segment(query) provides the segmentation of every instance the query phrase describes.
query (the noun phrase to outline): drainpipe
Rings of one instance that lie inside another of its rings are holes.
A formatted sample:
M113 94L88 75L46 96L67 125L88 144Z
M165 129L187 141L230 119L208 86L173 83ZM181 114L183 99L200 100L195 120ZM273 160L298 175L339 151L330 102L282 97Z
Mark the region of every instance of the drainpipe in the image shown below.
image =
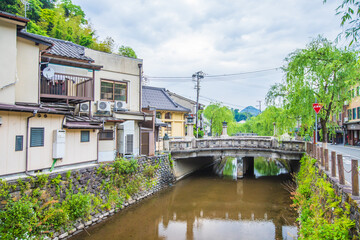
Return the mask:
M139 112L143 111L142 110L142 63L140 63L138 64L139 70Z
M138 64L139 72L139 111L141 114L142 110L142 63L140 63ZM141 128L140 123L138 123L139 131L139 156L141 156L141 143L142 139L141 137L142 133L141 132ZM145 113L143 113L144 119L145 122Z
M29 142L29 122L30 118L36 117L34 116L37 114L37 110L34 110L32 116L27 117L27 125L26 130L27 128L26 139L26 160L25 173L26 175L30 175L31 176L28 172L28 158Z

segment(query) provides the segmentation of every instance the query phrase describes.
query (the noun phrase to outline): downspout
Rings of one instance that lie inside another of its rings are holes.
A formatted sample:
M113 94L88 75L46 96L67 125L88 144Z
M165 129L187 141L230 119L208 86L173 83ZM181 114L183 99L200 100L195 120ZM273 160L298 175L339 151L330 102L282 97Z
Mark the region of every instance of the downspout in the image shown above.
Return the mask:
M27 125L26 130L27 128L26 137L26 160L25 173L26 175L30 175L31 176L28 172L28 168L29 164L28 159L29 141L29 122L30 118L36 117L35 116L37 112L37 110L34 110L32 116L27 117Z
M140 63L138 64L139 72L139 111L141 114L142 110L142 63ZM140 123L138 123L139 131L139 155L141 155L141 143L142 139L141 134L142 136L141 130ZM145 113L143 113L144 119L145 122Z

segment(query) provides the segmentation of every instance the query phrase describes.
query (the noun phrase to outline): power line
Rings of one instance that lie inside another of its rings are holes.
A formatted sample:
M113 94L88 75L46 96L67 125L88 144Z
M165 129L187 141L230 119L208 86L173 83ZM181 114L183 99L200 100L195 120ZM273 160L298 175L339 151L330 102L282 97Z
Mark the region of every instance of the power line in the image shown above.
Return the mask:
M280 67L276 67L276 68L263 69L259 70L244 72L227 74L213 75L205 75L206 78L221 77L227 77L241 75L257 73L271 71L280 69ZM183 76L179 77L173 76L166 77L162 76L156 77L158 76L146 76L147 78L154 79L191 79L193 78L188 76Z
M216 99L205 97L200 95L201 98L206 99L211 102L219 102L225 105L229 105L234 107L243 108L247 108L244 106L238 105L231 103L224 102Z

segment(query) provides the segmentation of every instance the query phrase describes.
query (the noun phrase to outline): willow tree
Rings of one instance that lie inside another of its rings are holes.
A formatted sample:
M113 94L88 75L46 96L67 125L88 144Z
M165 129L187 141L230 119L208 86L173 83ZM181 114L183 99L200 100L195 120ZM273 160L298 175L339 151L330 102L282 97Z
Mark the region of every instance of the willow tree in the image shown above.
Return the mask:
M219 103L212 103L206 107L204 111L204 114L205 118L209 121L210 125L210 130L212 134L216 134L220 135L222 131L222 124L224 121L227 122L228 128L228 132L230 135L236 132L236 123L234 119L233 115L230 109L225 106L223 106Z
M286 64L283 68L285 75L284 80L281 84L273 85L267 95L267 100L268 104L274 103L278 99L286 112L286 118L300 120L302 126L308 126L305 130L309 134L313 129L312 127L315 122L314 111L312 107L313 103L317 102L322 104L323 108L318 115L320 121L322 141L326 144L328 136L328 129L330 117L341 112L343 108L344 102L350 99L349 91L358 81L358 61L357 53L343 49L336 48L331 42L326 39L319 36L307 45L307 48L298 50L288 55L285 59Z

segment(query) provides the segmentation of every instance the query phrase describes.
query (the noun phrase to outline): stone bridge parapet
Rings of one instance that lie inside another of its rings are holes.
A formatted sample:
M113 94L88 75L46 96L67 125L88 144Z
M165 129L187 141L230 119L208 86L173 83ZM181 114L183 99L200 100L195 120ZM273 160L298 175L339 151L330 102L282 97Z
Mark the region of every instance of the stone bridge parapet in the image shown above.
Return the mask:
M194 139L196 138L181 140L174 140L169 142L169 150L174 158L210 156L216 156L214 157L229 155L245 155L249 156L253 155L256 156L265 155L271 157L285 158L291 160L300 160L301 156L306 150L305 142L294 140L286 140L280 141L276 138L272 137L263 137L259 136L245 137L234 136L236 137L205 138L203 139Z

